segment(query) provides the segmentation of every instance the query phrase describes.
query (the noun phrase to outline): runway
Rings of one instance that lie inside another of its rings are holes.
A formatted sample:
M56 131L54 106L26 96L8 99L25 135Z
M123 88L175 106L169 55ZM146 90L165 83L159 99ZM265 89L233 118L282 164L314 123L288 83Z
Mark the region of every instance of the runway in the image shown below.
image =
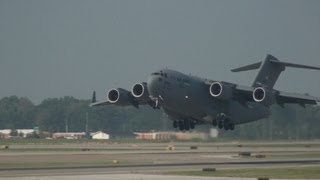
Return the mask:
M175 180L256 180L256 178L246 178L216 177L209 177L187 176L182 176L164 175L142 174L102 174L104 175L98 174L94 174L96 175L87 175L57 176L53 176L31 177L22 177L24 178L18 177L0 178L0 180L6 179L13 180L21 180L19 179L28 180L57 180L55 179L64 180L75 180L73 179L82 180L89 180L87 179L94 180L162 180L166 179Z
M266 161L249 161L227 162L217 162L189 163L181 163L159 164L148 164L126 165L113 166L79 167L74 167L64 168L60 167L50 168L16 168L0 169L0 177L29 177L62 176L85 175L95 175L102 174L106 176L104 177L112 176L116 174L145 173L152 173L165 171L180 170L200 170L203 168L213 167L216 168L247 168L259 166L260 167L274 167L278 166L285 167L310 166L320 165L320 159L314 160L305 160L288 160Z
M184 180L203 179L209 179L205 177L175 176L162 174L165 172L195 170L200 172L204 168L229 169L254 168L297 167L320 166L320 145L318 142L289 144L249 144L242 145L231 143L189 143L175 143L176 150L172 151L164 150L168 143L149 143L133 144L129 143L117 144L73 144L51 145L19 145L11 146L11 150L0 151L0 179L24 179L28 180L33 179L41 180L58 179L62 180L67 179L113 179L117 180L132 179L149 179L153 180L164 179ZM251 156L240 156L239 152L251 152ZM90 151L83 152L82 149L90 147ZM190 145L199 147L196 149L190 149ZM264 155L263 158L257 158L257 155ZM118 163L111 163L116 159Z

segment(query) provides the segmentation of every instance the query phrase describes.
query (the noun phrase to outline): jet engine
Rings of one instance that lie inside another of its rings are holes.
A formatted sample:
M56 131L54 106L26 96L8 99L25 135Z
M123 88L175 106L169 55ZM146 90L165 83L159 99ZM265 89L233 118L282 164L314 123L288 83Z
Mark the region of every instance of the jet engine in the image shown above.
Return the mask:
M141 83L138 83L134 84L133 88L132 86L132 91L131 91L133 96L140 101L147 100L149 100L149 93L147 87L147 83L145 82Z
M121 88L116 88L118 89L111 89L107 94L107 95L109 102L114 104L121 105L121 106L128 105L132 103L132 97L129 91L126 90Z
M258 87L254 89L253 94L253 98L255 102L263 103L265 105L271 105L275 103L276 102L276 98L275 93L269 90L267 90L261 87Z
M219 82L214 82L210 85L209 92L210 90L210 95L219 99L228 99L232 98L233 94L233 86L230 84L223 83Z

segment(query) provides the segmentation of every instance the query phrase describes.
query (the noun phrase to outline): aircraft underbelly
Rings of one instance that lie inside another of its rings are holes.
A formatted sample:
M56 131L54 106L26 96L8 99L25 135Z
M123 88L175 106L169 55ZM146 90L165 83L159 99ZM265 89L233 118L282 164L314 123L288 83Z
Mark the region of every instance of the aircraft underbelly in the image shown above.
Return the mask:
M209 93L203 89L197 87L200 87L198 86L192 86L186 87L176 86L176 87L165 93L166 94L163 105L165 108L175 112L181 114L182 117L191 117L195 119L201 119L209 112L207 111L214 112L215 112L212 103L209 99Z
M249 103L245 106L235 101L233 101L229 106L229 110L230 118L237 124L239 124L254 121L268 117L270 114L270 112L269 108L265 106L258 103L253 103L255 102Z

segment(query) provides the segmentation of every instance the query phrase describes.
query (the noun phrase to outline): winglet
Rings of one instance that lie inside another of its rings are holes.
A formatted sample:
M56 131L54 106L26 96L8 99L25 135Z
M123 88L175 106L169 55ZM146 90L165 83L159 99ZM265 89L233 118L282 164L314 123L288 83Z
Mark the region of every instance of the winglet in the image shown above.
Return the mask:
M96 101L96 92L94 91L93 90L93 94L91 103L95 103Z

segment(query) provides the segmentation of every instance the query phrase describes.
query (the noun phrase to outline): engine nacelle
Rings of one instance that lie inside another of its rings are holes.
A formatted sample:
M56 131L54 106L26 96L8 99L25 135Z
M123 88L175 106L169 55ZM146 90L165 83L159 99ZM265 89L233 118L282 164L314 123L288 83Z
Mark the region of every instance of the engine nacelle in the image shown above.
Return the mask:
M227 84L219 82L213 82L210 86L209 91L211 96L215 97L219 99L228 99L232 98L233 94L233 90L234 88L231 84Z
M275 93L271 92L273 91L267 90L261 87L258 87L254 89L253 94L253 98L255 102L263 103L265 105L271 105L275 103L276 102L276 98Z
M127 105L131 104L131 99L130 95L131 96L130 92L126 90L121 88L116 88L118 89L111 89L107 94L107 95L109 102L114 104L121 105Z
M133 88L132 86L132 90L131 92L134 97L140 101L149 100L149 93L147 87L147 83L145 82L141 83L138 83L134 84Z

